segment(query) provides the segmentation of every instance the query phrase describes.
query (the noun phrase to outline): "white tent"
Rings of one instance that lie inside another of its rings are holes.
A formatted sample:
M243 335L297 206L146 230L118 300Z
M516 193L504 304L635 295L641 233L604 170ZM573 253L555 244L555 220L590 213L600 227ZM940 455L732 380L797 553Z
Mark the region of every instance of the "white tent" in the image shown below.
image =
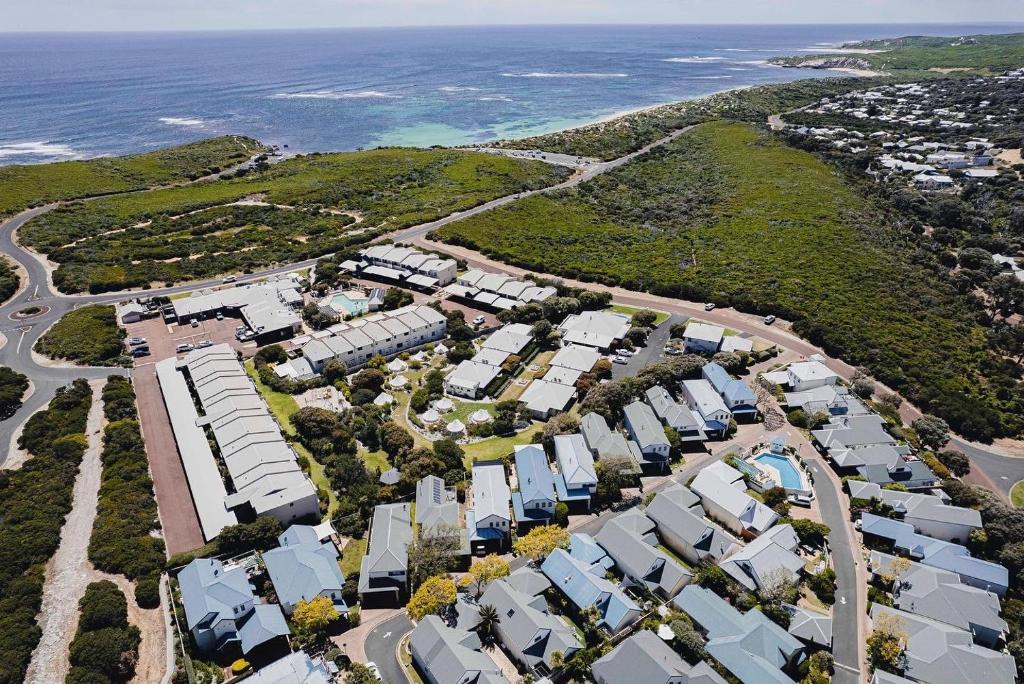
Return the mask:
M393 373L402 373L408 369L408 364L400 358L396 358L387 364L388 370Z
M447 425L447 429L449 433L454 434L462 434L465 430L465 426L460 420L456 419Z
M397 375L392 378L388 381L389 386L395 389L401 389L407 386L409 382L408 378L403 375Z
M429 409L421 415L420 418L424 423L431 424L435 423L440 420L440 415L435 409Z
M434 404L434 408L441 413L446 413L452 410L454 406L453 402L449 398L443 397Z
M469 418L470 422L477 424L488 423L491 419L491 415L487 411L483 409L479 409L472 414Z

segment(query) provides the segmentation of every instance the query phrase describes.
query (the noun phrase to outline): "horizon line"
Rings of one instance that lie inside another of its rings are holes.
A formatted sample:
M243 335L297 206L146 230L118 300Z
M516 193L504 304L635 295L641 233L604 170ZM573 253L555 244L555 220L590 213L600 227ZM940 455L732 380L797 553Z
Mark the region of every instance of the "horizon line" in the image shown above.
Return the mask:
M639 27L736 27L831 26L957 26L961 27L982 26L1024 26L1024 21L993 20L963 21L909 21L866 22L697 22L690 23L670 22L662 23L640 22L560 22L449 24L407 24L385 25L377 24L355 25L230 28L178 28L174 29L148 28L103 29L91 30L67 29L33 29L0 31L0 35L67 35L144 33L149 34L196 33L242 33L288 31L385 30L407 30L495 28L555 28L578 27L614 27L618 26Z

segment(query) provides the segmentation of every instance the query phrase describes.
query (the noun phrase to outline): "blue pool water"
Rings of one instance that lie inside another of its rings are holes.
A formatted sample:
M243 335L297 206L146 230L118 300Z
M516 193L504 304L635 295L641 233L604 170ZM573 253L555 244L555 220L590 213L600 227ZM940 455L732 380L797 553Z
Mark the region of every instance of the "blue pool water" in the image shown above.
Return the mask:
M771 453L765 453L755 457L755 460L760 463L772 466L779 472L782 478L782 486L787 489L793 489L798 490L803 488L800 475L791 461L787 457Z
M357 316L367 311L368 307L368 299L359 299L355 300L342 293L337 293L332 298L332 304L342 306L351 316Z

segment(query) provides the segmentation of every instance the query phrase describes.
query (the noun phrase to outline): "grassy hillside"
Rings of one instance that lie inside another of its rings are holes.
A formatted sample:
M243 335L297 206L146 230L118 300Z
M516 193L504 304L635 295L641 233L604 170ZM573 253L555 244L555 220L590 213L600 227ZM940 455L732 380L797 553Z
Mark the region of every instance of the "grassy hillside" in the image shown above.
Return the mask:
M982 74L1000 73L1024 66L1024 33L997 35L979 35L960 37L937 37L911 36L892 39L869 40L844 46L848 48L878 50L882 52L854 56L870 68L895 73L903 71L951 70ZM795 65L820 59L826 55L809 55L798 57L782 58L772 61L776 63Z
M102 194L142 189L158 185L194 179L241 162L264 148L257 140L239 136L224 136L148 153L128 156L34 165L0 166L0 217L30 207L53 201L88 197Z
M804 106L826 96L832 96L881 83L887 79L869 78L824 78L761 86L720 93L696 100L674 103L582 127L524 139L498 142L496 146L517 149L539 149L606 160L621 157L688 125L719 118L753 122L764 122L768 116Z
M826 165L809 154L789 148L745 124L716 122L702 125L673 144L571 192L532 198L442 228L437 236L529 269L701 301L708 300L758 313L773 312L794 320L797 332L852 363L865 366L927 410L940 414L964 434L981 437L1020 432L1020 410L1009 392L1003 394L985 374L988 357L984 333L969 307L941 278L910 263L899 235L883 227L866 201L842 183Z
M53 277L58 287L65 292L116 290L151 283L194 279L319 256L373 239L381 232L444 216L503 195L554 183L568 176L569 170L536 161L513 159L489 154L435 149L380 149L371 151L303 156L239 177L69 204L27 223L19 232L21 240L62 264Z

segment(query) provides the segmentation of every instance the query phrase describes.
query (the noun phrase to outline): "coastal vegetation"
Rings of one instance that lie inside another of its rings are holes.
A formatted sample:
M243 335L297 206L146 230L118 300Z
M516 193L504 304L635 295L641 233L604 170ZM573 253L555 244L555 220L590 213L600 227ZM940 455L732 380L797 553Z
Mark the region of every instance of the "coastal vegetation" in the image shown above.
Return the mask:
M241 136L224 136L136 155L33 165L13 165L0 167L0 217L28 208L51 202L97 196L103 194L141 190L159 185L184 182L221 171L264 151L262 144L253 139Z
M26 375L17 372L7 366L0 366L0 420L4 420L12 416L22 404L23 397L29 386L29 381Z
M122 365L125 359L123 341L126 333L117 323L115 309L113 305L88 305L68 312L37 340L33 350L52 358L71 360L83 365L100 366Z
M149 608L159 604L159 577L165 562L164 542L152 534L159 526L152 481L149 475L147 454L135 407L135 393L129 380L121 376L111 376L104 387L102 395L105 415L109 422L104 429L101 458L103 467L97 511L89 546L89 559L99 570L123 575L136 582L136 597L140 607Z
M64 520L71 507L74 481L87 445L85 429L92 396L91 388L85 380L79 380L59 390L46 409L35 414L26 422L17 446L27 450L31 456L21 469L0 471L0 684L17 684L24 681L24 673L42 633L35 619L41 603L46 563L57 549Z
M117 586L109 580L90 582L79 604L79 618L78 629L70 645L70 660L71 668L66 679L67 684L80 684L102 682L127 682L133 679L141 637L139 628L128 624L127 599Z
M1005 387L1013 382L992 366L984 332L969 301L938 274L913 262L906 250L907 236L887 224L871 202L850 188L822 161L739 122L708 123L634 162L569 191L529 198L442 228L433 235L527 269L697 301L710 301L755 313L773 313L794 321L794 330L847 362L869 368L875 376L968 437L984 439L1021 432L1021 405Z
M4 302L16 293L20 284L20 280L18 274L6 258L0 258L0 303Z
M61 264L54 274L54 283L63 292L97 292L201 278L227 272L244 271L323 255L375 239L384 231L432 220L507 194L550 185L568 176L568 169L537 161L451 150L390 148L337 154L310 154L231 178L68 204L26 223L19 231L20 240Z

